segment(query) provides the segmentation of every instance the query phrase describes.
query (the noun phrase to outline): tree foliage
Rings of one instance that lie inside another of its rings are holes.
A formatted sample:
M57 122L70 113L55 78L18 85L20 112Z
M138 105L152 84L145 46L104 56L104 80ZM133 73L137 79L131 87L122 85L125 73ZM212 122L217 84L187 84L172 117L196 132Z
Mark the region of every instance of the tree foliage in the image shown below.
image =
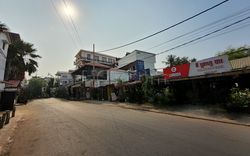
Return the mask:
M145 78L142 84L142 89L144 93L145 98L150 102L153 102L153 98L155 93L153 85L153 78L151 77L145 77Z
M250 47L245 45L246 46L237 47L239 48L234 48L230 47L225 50L226 51L220 52L216 55L218 56L225 55L228 55L229 60L232 60L241 58L245 57L250 56Z
M42 57L36 54L36 49L33 48L33 44L20 40L10 44L8 51L6 66L6 79L22 79L24 75L24 72L28 72L29 75L37 71L38 65L38 64L35 59L40 58Z
M45 80L39 77L34 77L29 80L28 89L27 87L29 99L39 98L45 96L42 94L44 94L43 90L46 86L47 85Z
M54 96L52 95L54 94L50 91L55 87L54 85L55 79L54 78L50 78L47 84L46 90L46 94L50 97Z
M7 24L5 24L0 21L0 32L7 31L10 29L5 25Z
M24 78L24 74L26 71L30 75L35 72L36 72L38 67L38 63L36 61L37 58L41 58L42 57L36 54L36 50L31 43L25 42L22 40L18 40L13 42L9 45L7 58L6 63L5 76L5 80L10 80L12 79L21 80ZM9 31L9 29L5 24L0 21L0 32L7 31Z
M55 97L60 98L64 98L65 99L69 98L69 93L67 88L62 86L58 87L57 86L55 93Z
M195 62L196 60L196 58L189 59L188 57L178 57L175 55L168 55L166 59L167 60L162 62L165 63L168 67L173 66L184 64L192 62Z

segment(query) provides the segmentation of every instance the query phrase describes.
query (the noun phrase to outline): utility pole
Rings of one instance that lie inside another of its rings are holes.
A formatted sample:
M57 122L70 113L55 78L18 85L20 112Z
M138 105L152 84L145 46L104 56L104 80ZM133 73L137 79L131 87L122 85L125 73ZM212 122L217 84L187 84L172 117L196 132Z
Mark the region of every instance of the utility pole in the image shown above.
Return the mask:
M93 44L93 73L92 71L93 75L93 88L95 88L95 44Z

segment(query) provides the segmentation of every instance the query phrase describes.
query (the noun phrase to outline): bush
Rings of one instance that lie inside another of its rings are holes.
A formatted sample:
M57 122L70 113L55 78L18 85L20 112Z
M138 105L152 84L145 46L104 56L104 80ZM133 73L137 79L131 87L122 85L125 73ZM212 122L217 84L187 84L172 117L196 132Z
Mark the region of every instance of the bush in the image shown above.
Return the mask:
M166 89L162 89L158 90L160 89L157 90L155 95L153 95L153 101L152 103L156 105L162 106L171 105L175 104L176 102L173 92L168 88L164 88Z
M60 98L68 99L69 97L68 89L65 87L61 87L63 86L59 87L55 90L55 97Z
M125 95L125 101L132 103L136 103L141 104L145 102L144 93L143 93L141 84L137 84L129 86L126 88Z
M28 100L29 92L28 94L28 89L26 88L21 88L18 96L17 102L20 103L27 104Z
M248 110L249 112L250 104L250 93L249 89L246 89L242 90L238 88L233 88L232 87L230 96L229 100L229 104L227 106L228 109L232 111L246 111Z

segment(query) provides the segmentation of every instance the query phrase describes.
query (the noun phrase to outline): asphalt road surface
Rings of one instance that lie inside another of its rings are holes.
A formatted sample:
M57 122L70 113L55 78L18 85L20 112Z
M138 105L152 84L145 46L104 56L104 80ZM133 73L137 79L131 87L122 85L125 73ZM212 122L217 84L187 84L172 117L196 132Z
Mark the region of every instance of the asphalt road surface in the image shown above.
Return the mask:
M19 107L17 111L25 111L25 120L20 126L16 134L14 142L9 155L16 156L76 156L80 155L97 156L155 156L159 155L182 156L195 156L211 156L215 155L222 156L245 156L250 155L250 128L246 127L220 123L199 120L148 112L144 111L130 110L107 104L95 104L80 102L72 102L53 99L34 100L26 106Z

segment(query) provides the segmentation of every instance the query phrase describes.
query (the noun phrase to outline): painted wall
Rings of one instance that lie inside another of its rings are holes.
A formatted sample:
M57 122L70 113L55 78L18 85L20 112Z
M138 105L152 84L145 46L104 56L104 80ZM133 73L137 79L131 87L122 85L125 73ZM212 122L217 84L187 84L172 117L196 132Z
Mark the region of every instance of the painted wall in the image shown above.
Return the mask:
M110 70L110 74L107 74L107 79L109 82L109 76L110 78L111 83L116 83L118 79L123 80L121 81L125 82L129 81L129 73L127 71L121 70Z
M7 44L8 40L7 35L4 33L0 32L0 81L3 81L4 79L5 68L6 64L6 60L8 48L9 44ZM1 83L0 84L0 92L4 90L5 84ZM5 42L5 46L3 50L3 45Z
M105 86L110 84L117 84L118 81L117 80L119 79L123 81L124 82L130 81L129 80L129 73L127 71L116 69L112 69L114 70L107 71L107 80L105 80L95 79L95 87ZM88 87L93 87L93 79L89 79L91 80L85 80L85 86ZM109 80L109 76L110 78L110 83ZM110 75L109 73L110 71Z
M68 85L73 83L73 78L71 74L72 73L66 72L58 72L57 75L59 75L59 84L63 86Z
M150 71L151 75L155 75L155 65L156 61L155 54L150 53L136 50L134 51L128 55L122 58L118 61L118 68L124 67L125 66L131 63L137 61L135 60L140 60L144 61L144 68L146 69L150 69Z

